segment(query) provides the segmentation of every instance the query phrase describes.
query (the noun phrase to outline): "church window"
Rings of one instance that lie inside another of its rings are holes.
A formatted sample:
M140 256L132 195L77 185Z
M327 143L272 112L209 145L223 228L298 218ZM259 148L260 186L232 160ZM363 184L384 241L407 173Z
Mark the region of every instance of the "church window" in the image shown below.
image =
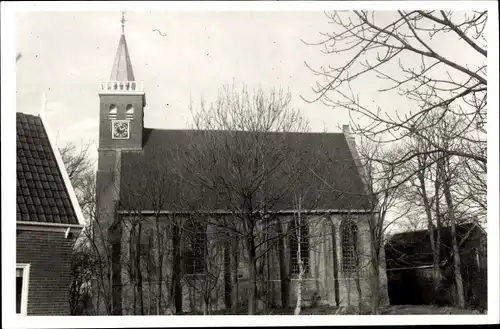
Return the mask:
M117 118L117 106L115 104L111 104L109 107L109 119L113 120Z
M126 119L131 120L133 120L134 116L134 107L130 104L126 106Z
M341 226L342 242L342 269L345 274L350 274L356 272L358 267L358 228L355 222L351 220L347 220L342 222Z
M302 261L302 265L304 269L304 273L309 273L309 234L307 224L301 224L298 230L295 222L292 222L291 228L290 243L291 274L299 274L299 242L300 244L300 258Z
M206 244L206 233L204 225L194 220L188 220L184 228L183 240L184 244L184 272L189 275L198 274L204 274L204 259Z

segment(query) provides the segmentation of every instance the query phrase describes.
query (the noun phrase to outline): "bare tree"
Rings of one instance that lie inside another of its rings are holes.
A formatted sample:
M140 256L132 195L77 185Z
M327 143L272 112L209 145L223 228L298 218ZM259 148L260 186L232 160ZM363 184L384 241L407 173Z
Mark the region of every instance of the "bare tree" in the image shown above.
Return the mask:
M77 193L85 193L88 187L88 180L87 175L94 174L94 169L95 161L91 160L89 153L91 143L90 141L81 145L79 150L74 143L69 142L61 148L59 150L68 175L72 183L73 187ZM81 207L86 208L84 203ZM82 200L86 202L91 200Z
M431 128L421 132L425 139L417 135L412 136L406 147L414 148L419 153L413 165L409 163L411 170L415 170L417 184L412 184L406 192L407 196L418 209L425 209L431 246L433 253L433 283L434 295L437 299L439 295L438 289L441 285L441 269L447 260L446 255L443 260L441 254L444 246L441 240L441 229L444 224L451 229L451 245L457 298L459 307L464 307L465 303L462 275L460 268L461 263L459 250L469 234L476 226L475 224L460 241L457 241L457 226L463 222L473 220L480 224L476 219L486 210L486 203L484 197L486 193L486 184L484 180L486 173L486 168L483 163L474 159L452 155L454 150L466 148L476 148L480 154L485 152L480 144L471 139L455 139L455 132L462 130L468 124L460 117L441 108L441 112L435 112L427 116L424 122ZM453 151L428 154L426 151L433 148L433 145L439 145L440 149ZM472 190L477 191L477 195L470 195ZM433 193L426 192L434 187ZM422 203L414 202L420 199ZM471 171L471 164L475 170Z
M363 139L359 150L362 165L361 169L364 175L368 195L371 199L367 220L370 237L370 251L371 283L371 310L372 314L378 314L381 293L380 284L380 270L383 265L381 258L385 242L385 238L388 228L408 213L409 209L400 212L396 211L396 206L399 201L399 194L401 186L398 181L401 177L401 172L400 168L393 165L393 159L398 156L399 149L383 149L380 144L376 144ZM388 222L387 217L390 212L392 212L392 218Z
M415 172L415 177L409 179L403 191L401 199L407 200L404 202L409 207L414 208L416 213L421 213L423 207L425 214L429 239L433 257L433 295L436 300L439 296L438 290L441 284L442 277L441 272L441 209L440 205L441 201L441 180L438 176L442 166L442 160L440 154L431 154L425 153L431 146L424 140L416 136L408 142L406 147L413 148L418 153L417 157L407 163L410 172ZM414 220L414 227L409 227L408 232L416 231L419 227L419 221L423 220L417 216Z
M465 123L464 128L453 133L453 138L460 140L474 138L475 144L486 145L487 95L486 61L487 55L485 29L488 11L459 12L445 11L413 10L411 11L378 12L358 11L325 13L333 27L331 31L322 33L322 41L307 44L321 46L324 53L336 55L333 64L316 69L308 66L321 79L313 89L316 95L311 101L320 101L330 107L345 109L358 118L353 124L356 132L372 140L397 141L414 134L425 140L433 147L427 153L443 153L467 158L486 164L486 155L477 148L444 149L421 133L430 127L423 120L435 109L444 108L447 112L456 114ZM378 80L382 87L377 92L386 92L395 97L401 97L415 104L415 108L402 116L396 112L393 116L385 109L371 106L358 95L359 81L368 79ZM407 161L417 155L413 152L400 155L399 161ZM468 54L463 57L467 62L460 61L454 55L457 51ZM439 121L431 123L436 125Z
M92 296L92 292L88 288L92 286L92 280L102 283L106 276L103 270L102 263L103 259L97 249L96 246L93 233L95 229L94 221L96 217L95 182L95 173L94 164L89 155L89 148L92 142L88 142L79 149L72 143L68 143L63 147L59 149L63 162L76 194L79 203L87 223L74 244L71 266L71 270L72 280L70 288L70 305L73 314L90 311L80 309L82 302L87 303L82 299ZM105 295L104 300L106 308L110 307L110 295ZM97 297L97 308L100 301ZM91 305L86 304L87 308Z
M133 237L135 248L131 248L133 255L134 272L132 271L136 286L136 292L138 299L137 312L144 315L143 284L143 276L147 276L147 281L154 286L149 288L154 297L156 314L160 315L173 304L177 313L182 311L180 253L180 224L183 220L177 211L180 205L174 196L181 190L174 162L176 158L176 149L158 147L140 156L132 154L125 161L121 169L121 174L128 176L127 180L122 180L120 188L121 192L120 204L122 223L128 227L129 232ZM172 265L172 271L167 270L167 265ZM149 257L141 257L141 251L146 248L142 252Z
M230 236L220 228L212 227L206 227L206 221L200 221L199 218L190 218L182 227L182 236L181 240L183 243L184 253L191 257L184 257L183 274L183 281L197 293L201 297L203 314L204 315L210 314L212 310L212 299L218 299L217 289L220 285L221 281L226 270L223 265L225 253L229 251L224 247Z
M186 180L191 182L200 197L196 207L211 211L219 209L227 212L227 216L210 217L210 225L226 229L243 241L244 253L249 271L250 288L248 294L248 314L254 314L256 310L259 259L266 255L268 242L259 238L260 233L268 229L266 214L289 192L290 188L297 179L296 173L288 171L285 163L293 159L301 159L297 149L290 146L284 133L300 132L305 130L306 126L304 121L295 110L290 109L290 95L277 90L265 94L261 89L251 95L244 87L241 91L226 86L216 101L208 107L202 101L200 110L194 114L195 128L199 131L192 140L189 149L184 151L185 162L187 166ZM274 235L271 239L278 241Z
M71 278L72 278L69 291L69 296L70 310L72 315L82 315L91 313L92 294L91 293L91 284L94 272L95 265L95 259L91 250L88 250L88 246L84 245L81 245L73 250L73 255L71 259Z
M292 243L296 245L297 275L295 315L300 315L303 301L302 298L303 282L305 274L310 271L309 253L322 252L319 250L328 236L321 228L325 223L325 218L319 214L311 214L310 210L317 209L325 186L324 180L314 176L318 172L325 172L329 171L333 161L329 161L331 154L323 154L324 141L307 149L307 154L302 154L303 158L288 163L289 171L297 173L297 178L290 190L290 195L292 200L293 212L291 220L287 223L280 224L287 226L287 230L282 233L290 239L290 247L292 250ZM307 259L307 263L303 262Z

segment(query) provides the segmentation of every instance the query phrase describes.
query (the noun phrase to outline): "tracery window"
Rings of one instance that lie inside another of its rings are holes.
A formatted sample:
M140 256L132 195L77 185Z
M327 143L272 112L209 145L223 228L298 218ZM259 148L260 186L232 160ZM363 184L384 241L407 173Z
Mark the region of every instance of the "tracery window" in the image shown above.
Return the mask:
M344 220L341 225L342 243L342 269L345 274L350 274L356 272L358 268L358 228L356 223L352 220Z
M183 241L184 243L184 270L185 274L204 274L204 259L206 244L206 231L204 225L194 220L188 220L184 227Z

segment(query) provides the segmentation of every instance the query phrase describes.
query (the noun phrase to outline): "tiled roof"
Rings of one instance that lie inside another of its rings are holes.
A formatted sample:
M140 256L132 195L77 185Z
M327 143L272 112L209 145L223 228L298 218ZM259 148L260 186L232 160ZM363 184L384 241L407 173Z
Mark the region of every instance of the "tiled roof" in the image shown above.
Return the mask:
M201 170L207 175L219 175L223 178L228 169L222 159L209 159L202 169L189 166L183 158L183 153L190 153L189 148L196 143L197 139L214 137L230 139L235 137L234 132L220 131L176 130L144 129L144 147L142 152L123 152L121 164L120 205L121 210L158 210L185 211L194 209L217 210L227 210L227 195L216 195L191 184L193 175L197 175L197 170ZM307 177L300 182L296 182L294 190L304 192L314 183L315 187L306 195L301 209L326 209L347 210L368 208L363 184L344 135L340 133L275 133L266 135L266 142L286 148L291 160L299 153L310 160L309 164L315 171L306 171ZM294 173L281 171L271 178L272 190L281 189L285 193L272 205L274 211L295 209L293 191L285 192L290 185L288 178ZM247 137L251 139L250 133L239 133Z
M16 186L17 194L17 209L16 216L18 221L71 224L79 224L60 170L46 131L40 117L21 113L17 113L16 118L17 169L17 182Z

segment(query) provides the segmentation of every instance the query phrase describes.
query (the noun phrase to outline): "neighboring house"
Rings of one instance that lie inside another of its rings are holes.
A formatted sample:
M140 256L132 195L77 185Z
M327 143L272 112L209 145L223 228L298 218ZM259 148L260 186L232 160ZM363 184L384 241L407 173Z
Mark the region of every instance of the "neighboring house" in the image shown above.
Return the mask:
M84 225L83 217L74 192L60 155L53 139L49 138L47 126L41 116L16 113L17 170L16 250L16 313L23 315L70 315L69 300L70 274L70 264L72 255L73 237L77 237Z
M144 128L145 94L142 82L135 80L125 36L122 33L109 82L101 82L97 188L98 220L100 231L110 236L97 241L112 241L109 250L112 264L111 287L99 288L102 294L112 291L112 314L135 314L142 306L146 313L156 314L158 304L163 309L158 313L172 312L172 287L168 277L174 274L180 277L180 301L175 298L182 311L200 310L200 297L191 285L192 281L203 280L204 260L203 252L211 241L206 235L212 228L196 229L196 223L190 222L200 209L210 216L230 216L227 206L224 202L173 177L172 173L188 176L183 163L175 159L176 150L187 150L190 144L211 134L232 138L234 132L222 131L174 130ZM344 133L276 133L267 135L270 143L279 141L292 148L310 151L318 164L316 174L310 173L306 183L295 190L305 191L311 185L318 193L304 201L301 210L309 224L302 228L301 251L299 256L297 239L286 237L271 247L261 274L267 277L268 303L280 305L280 265L284 266L290 291L289 306L294 305L298 270L298 257L302 258L306 270L303 286L304 305L315 303L335 305L358 304L354 273L360 273L362 297L365 304L369 302L371 291L369 285L371 276L368 265L371 249L368 221L371 211L361 175L354 140L346 127ZM221 272L212 302L214 308L228 308L235 295L243 305L247 297L248 271L241 249L234 245L224 247L218 260ZM146 233L152 229L145 224L156 216L160 216L162 228L177 222L187 232L183 242L172 242L183 239L175 226L167 232L170 243L163 257L164 287L158 288L158 280L150 270L158 260L151 262L159 250L147 249L149 244L154 243L155 236ZM298 210L291 193L280 198L263 216L290 225L291 219ZM137 218L145 225L139 235L141 251L135 250L137 244L132 242L130 225ZM237 259L239 290L236 294L230 280L229 265ZM387 303L385 267L381 271L382 303ZM140 273L135 273L132 265L138 258L138 254L145 268ZM134 288L141 283L143 288L143 298L141 303ZM160 288L163 294L160 305L155 298ZM327 189L317 176L323 177L331 186ZM162 179L166 180L165 189L156 188ZM240 133L243 139L259 133ZM271 183L279 187L281 183L278 177ZM279 254L278 245L282 243L284 255ZM158 209L160 198L163 205ZM290 230L292 238L296 231Z
M433 258L428 230L398 233L389 240L385 247L389 299L391 304L430 304L434 302L445 305L453 304L456 298L453 268L453 258L450 227L441 227L441 239L440 265L442 277L441 286L442 290L437 299L432 289ZM487 265L486 232L480 227L473 223L466 223L457 226L457 241L459 245L464 292L467 306L484 307L487 300Z

